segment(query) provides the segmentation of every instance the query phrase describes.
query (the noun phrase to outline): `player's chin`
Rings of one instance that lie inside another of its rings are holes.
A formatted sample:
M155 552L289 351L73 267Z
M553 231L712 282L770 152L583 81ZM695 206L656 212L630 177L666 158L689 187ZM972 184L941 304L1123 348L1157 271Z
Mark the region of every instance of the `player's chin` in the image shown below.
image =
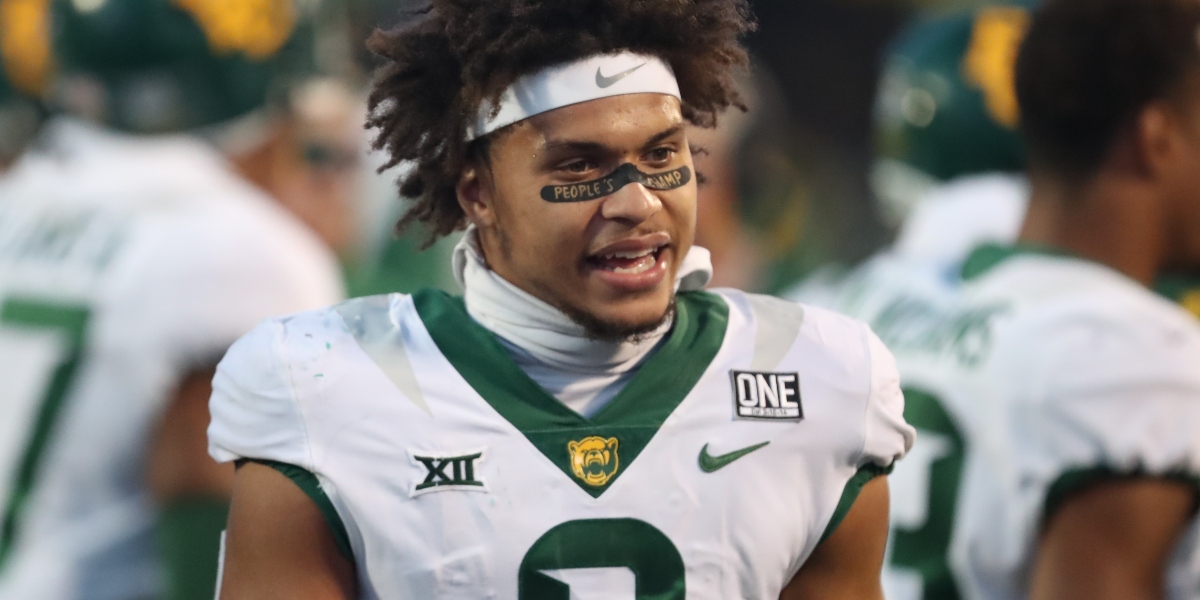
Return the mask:
M582 280L576 288L567 292L576 299L570 315L575 321L583 324L591 337L614 340L630 338L656 329L672 311L674 303L675 254L672 247L662 247L645 256L614 261L601 261L589 258L582 262Z
M589 302L582 306L578 306L568 315L575 321L584 327L589 337L612 341L626 341L655 331L666 320L673 315L674 305L673 289L668 289L665 294L642 294L635 298L623 298L619 300L604 302Z

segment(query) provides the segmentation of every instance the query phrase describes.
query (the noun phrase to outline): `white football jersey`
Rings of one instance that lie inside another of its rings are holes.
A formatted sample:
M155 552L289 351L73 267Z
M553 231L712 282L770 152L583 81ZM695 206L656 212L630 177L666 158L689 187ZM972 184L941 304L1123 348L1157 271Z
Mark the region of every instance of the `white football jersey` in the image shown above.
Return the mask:
M930 190L914 209L899 231L893 247L896 252L908 258L936 264L944 271L952 271L956 279L958 268L970 252L983 243L1010 243L1017 239L1025 215L1029 194L1028 180L1022 175L995 173L959 177Z
M158 418L181 378L193 369L212 367L230 344L266 317L326 305L342 297L336 259L301 223L239 177L210 146L187 137L129 138L68 120L53 121L40 144L14 167L0 188L0 511L0 600L130 599L154 596L160 579L152 547L153 508L144 487L147 447Z
M889 599L960 598L971 600L1017 600L1026 596L1040 526L1066 495L1103 476L1148 475L1200 482L1200 324L1191 315L1113 270L1081 259L1011 247L983 246L966 261L960 296L895 295L890 303L877 305L872 324L897 357L906 397L906 417L921 433L907 460L900 464L891 478L893 532L885 583ZM1168 599L1200 599L1195 524L1174 553L1170 568Z
M1028 199L1028 183L1023 176L993 173L958 178L932 189L923 196L903 224L893 245L850 271L823 270L781 295L793 300L814 304L860 318L874 316L873 305L882 298L885 302L896 294L925 293L941 294L956 288L962 262L973 249L984 243L1010 243L1018 237Z
M835 529L865 481L891 468L912 443L913 431L901 418L903 401L891 355L865 325L820 309L734 291L681 293L674 329L618 396L588 420L569 409L521 372L493 334L468 317L461 300L430 290L416 294L368 297L325 310L270 320L235 344L218 368L211 407L210 451L217 460L263 460L292 477L322 508L344 553L356 562L363 598L495 599L775 598L825 536Z

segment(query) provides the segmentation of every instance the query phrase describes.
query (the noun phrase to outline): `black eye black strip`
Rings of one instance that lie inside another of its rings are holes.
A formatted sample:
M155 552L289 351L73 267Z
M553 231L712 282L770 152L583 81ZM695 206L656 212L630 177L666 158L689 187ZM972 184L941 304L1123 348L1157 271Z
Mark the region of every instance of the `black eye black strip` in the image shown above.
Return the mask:
M593 200L612 194L631 183L639 183L649 189L662 191L671 190L684 186L691 180L691 170L685 166L666 172L651 174L641 173L632 163L625 163L605 177L591 181L571 184L545 186L541 192L541 197L548 202L577 202Z

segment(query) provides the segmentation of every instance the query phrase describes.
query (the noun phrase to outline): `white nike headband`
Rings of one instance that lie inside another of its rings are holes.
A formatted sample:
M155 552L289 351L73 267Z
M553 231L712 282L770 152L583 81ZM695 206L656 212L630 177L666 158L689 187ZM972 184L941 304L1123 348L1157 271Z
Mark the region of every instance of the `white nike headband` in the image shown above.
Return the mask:
M468 127L466 140L471 141L512 124L549 111L575 104L608 97L640 93L659 93L682 99L677 81L671 68L666 62L656 57L626 52L611 55L599 55L569 63L560 64L520 78L503 93L499 111L492 117L494 105L486 102L480 109L475 122Z

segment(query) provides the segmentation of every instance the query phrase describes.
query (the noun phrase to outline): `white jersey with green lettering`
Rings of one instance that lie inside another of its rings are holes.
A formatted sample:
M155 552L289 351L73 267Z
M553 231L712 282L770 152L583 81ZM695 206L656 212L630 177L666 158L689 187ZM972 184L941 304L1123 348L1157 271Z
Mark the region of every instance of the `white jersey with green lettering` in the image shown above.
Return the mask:
M774 598L840 521L865 481L890 469L912 443L913 431L902 419L902 400L891 355L865 325L817 308L732 291L680 293L674 329L623 390L591 419L581 417L539 387L516 365L495 336L469 317L460 299L430 291L357 299L327 310L270 320L234 345L218 369L211 406L210 451L219 461L254 459L287 473L322 508L342 551L356 563L363 598L630 599Z
M906 398L905 418L919 430L918 441L891 477L893 531L885 585L890 600L1016 600L1026 597L1039 530L1065 496L1101 478L1149 475L1198 484L1200 469L1200 326L1191 315L1117 272L1081 259L1012 247L983 246L967 259L959 292L946 296L892 286L890 300L877 295L868 319L897 356ZM1200 559L1194 522L1173 554L1167 575L1169 599L1200 599Z
M153 548L154 509L145 489L147 448L157 420L181 378L193 369L211 368L231 343L265 318L338 301L341 287L334 257L299 222L238 177L211 147L189 137L130 138L61 119L51 123L38 148L18 162L0 187L0 600L80 600L156 598L159 578Z

